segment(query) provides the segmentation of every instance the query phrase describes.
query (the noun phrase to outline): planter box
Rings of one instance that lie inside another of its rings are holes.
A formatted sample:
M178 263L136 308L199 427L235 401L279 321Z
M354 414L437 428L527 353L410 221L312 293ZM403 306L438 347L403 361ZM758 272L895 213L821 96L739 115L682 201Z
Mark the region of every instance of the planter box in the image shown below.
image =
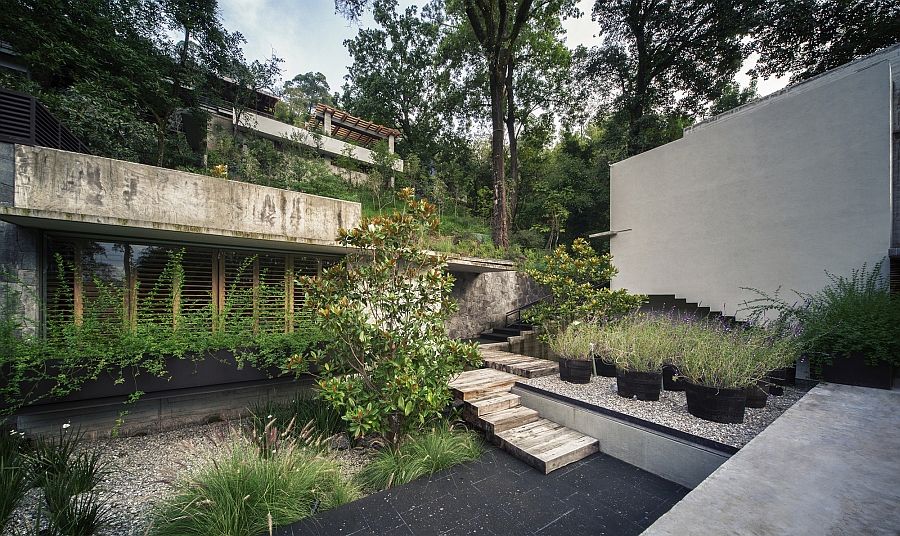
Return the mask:
M124 399L138 391L144 392L144 396L188 389L200 389L210 387L223 387L271 380L281 375L281 370L276 366L264 371L256 369L245 363L242 369L238 370L233 352L229 350L219 350L212 352L206 352L202 359L197 360L170 358L166 362L168 374L158 377L144 371L136 375L134 366L122 371L123 383L115 384L117 375L102 372L96 380L88 380L82 385L81 389L59 398L45 397L22 408L50 405L70 404L74 407L82 407L95 404L90 402L119 398ZM31 390L36 398L52 390L53 382L49 380L42 380ZM294 376L287 376L276 381L292 381ZM10 405L0 399L0 408L6 408Z
M837 355L833 357L831 366L823 363L822 369L824 381L833 383L890 390L893 382L893 368L890 362L880 361L877 366L867 365L862 352L851 352L850 356Z

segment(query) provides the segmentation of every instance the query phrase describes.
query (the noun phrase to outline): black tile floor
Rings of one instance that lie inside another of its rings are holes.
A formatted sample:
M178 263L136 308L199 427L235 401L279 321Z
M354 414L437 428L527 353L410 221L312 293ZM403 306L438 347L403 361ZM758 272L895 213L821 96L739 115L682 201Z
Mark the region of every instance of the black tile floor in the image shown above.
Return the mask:
M334 535L375 536L411 535L420 536L479 534L504 536L535 535L638 535L688 493L688 489L606 455L596 454L545 475L498 449L490 448L480 459L446 470L399 487L381 492L277 530L275 534L281 536Z

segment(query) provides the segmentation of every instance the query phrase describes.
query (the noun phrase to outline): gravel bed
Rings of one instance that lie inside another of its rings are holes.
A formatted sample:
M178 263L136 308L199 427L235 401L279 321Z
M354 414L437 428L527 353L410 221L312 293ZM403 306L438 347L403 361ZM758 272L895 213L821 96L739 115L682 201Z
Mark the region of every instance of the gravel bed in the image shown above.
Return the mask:
M688 412L685 392L663 391L658 402L636 400L620 397L616 392L616 378L592 377L590 384L575 384L561 381L557 375L520 381L526 384L548 391L586 402L725 444L740 448L745 445L805 394L807 390L795 387L785 387L783 396L769 396L765 409L746 408L744 422L740 424L721 424L697 418Z
M78 446L83 450L98 450L110 464L111 473L99 487L102 497L109 504L113 519L111 526L97 533L100 536L143 536L147 531L153 506L172 492L172 483L196 470L217 454L223 453L230 439L229 424L214 423L141 436L85 441ZM34 534L28 529L34 525L40 492L31 489L2 534L16 535ZM349 441L340 444L341 450L331 449L330 453L340 464L342 474L348 478L360 470L375 454L375 449L361 447L349 448Z

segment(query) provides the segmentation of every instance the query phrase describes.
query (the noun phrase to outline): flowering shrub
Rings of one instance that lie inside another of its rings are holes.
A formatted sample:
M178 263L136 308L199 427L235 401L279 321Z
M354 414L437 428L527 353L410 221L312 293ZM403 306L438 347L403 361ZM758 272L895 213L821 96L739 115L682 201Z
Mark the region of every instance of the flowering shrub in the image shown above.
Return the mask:
M647 297L640 295L629 295L625 289L611 291L606 285L618 272L612 264L612 255L598 256L586 239L578 238L573 242L570 253L565 246L561 245L545 258L545 264L543 268L527 270L537 283L552 290L552 300L544 300L525 312L525 319L531 323L543 326L544 330L542 337L544 341L549 340L549 336L573 321L590 317L596 320L600 317L627 313L639 307Z
M450 400L448 381L468 364L475 364L479 359L475 345L448 340L443 323L457 308L449 298L454 278L442 270L446 259L422 249L424 237L438 228L435 205L414 198L412 189L406 188L399 195L406 208L387 217L363 218L357 229L340 231L339 242L355 249L338 265L324 271L320 277L303 277L298 280L306 288L309 304L316 309L318 321L328 336L328 351L334 358L325 364L317 389L319 395L328 400L342 413L350 431L357 437L372 432L384 433L393 440L437 415Z

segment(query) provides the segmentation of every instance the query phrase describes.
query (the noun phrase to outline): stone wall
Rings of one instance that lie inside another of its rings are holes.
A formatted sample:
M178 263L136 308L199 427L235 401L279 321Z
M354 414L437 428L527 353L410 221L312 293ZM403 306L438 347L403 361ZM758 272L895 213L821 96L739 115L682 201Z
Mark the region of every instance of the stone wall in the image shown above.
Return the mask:
M448 334L452 338L462 338L475 337L481 332L505 325L506 313L541 297L545 294L529 275L513 271L499 271L482 273L456 272L452 274L456 279L451 295L459 305L459 310L447 323Z
M27 332L31 333L41 319L40 315L41 311L39 298L37 293L40 288L41 278L41 271L39 267L39 252L38 248L40 231L33 229L21 227L5 222L0 222L0 270L6 270L14 276L8 281L0 281L0 300L6 299L6 292L18 293L19 313L34 324L25 326Z

